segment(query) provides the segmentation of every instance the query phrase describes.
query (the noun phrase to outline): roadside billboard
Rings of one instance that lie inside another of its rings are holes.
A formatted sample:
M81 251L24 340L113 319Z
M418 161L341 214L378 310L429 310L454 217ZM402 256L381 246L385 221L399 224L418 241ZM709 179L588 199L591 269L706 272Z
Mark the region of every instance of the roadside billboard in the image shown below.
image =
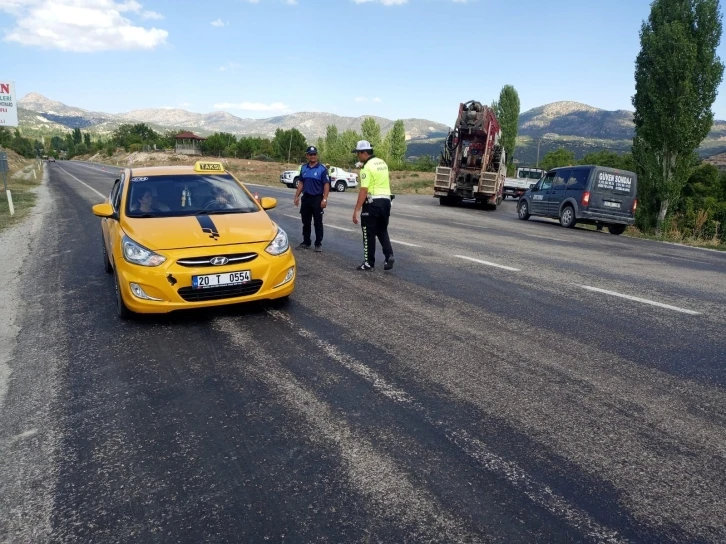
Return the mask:
M18 120L17 101L15 91L15 85L13 81L0 80L0 127L18 127Z

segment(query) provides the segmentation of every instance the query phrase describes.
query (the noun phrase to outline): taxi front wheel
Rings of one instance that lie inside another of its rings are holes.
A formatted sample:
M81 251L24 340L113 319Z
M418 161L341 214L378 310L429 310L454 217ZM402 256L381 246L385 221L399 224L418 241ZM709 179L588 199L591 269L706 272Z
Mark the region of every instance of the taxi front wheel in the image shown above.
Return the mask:
M107 252L103 236L101 236L102 251L103 259L104 269L107 274L111 274L113 271Z
M117 273L114 276L115 285L116 303L117 315L122 319L130 319L134 314L128 309L123 300Z

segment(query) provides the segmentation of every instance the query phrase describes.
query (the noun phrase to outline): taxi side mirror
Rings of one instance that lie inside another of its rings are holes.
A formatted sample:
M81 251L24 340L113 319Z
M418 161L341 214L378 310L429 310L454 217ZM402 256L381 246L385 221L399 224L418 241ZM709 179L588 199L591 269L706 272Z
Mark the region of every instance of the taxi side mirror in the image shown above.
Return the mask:
M268 197L262 197L260 200L260 205L261 205L263 209L268 210L276 207L277 203L277 199L276 198Z
M100 203L102 204L97 204L92 207L92 211L94 215L99 217L106 218L117 218L116 214L111 204L109 203Z

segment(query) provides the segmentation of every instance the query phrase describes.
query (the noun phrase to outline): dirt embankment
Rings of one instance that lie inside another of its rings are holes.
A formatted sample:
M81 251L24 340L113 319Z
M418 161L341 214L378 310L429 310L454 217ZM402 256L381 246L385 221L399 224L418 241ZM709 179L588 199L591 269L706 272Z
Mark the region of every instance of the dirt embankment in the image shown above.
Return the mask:
M117 153L110 157L102 153L91 156L77 157L73 160L81 160L102 163L120 167L131 166L190 165L201 159L218 161L223 163L227 169L244 182L273 186L280 186L280 175L283 171L297 168L297 164L258 161L245 159L223 158L208 156L190 156L164 152L135 152L133 153ZM393 192L397 194L433 194L434 172L392 171L390 176ZM359 170L353 170L356 174Z

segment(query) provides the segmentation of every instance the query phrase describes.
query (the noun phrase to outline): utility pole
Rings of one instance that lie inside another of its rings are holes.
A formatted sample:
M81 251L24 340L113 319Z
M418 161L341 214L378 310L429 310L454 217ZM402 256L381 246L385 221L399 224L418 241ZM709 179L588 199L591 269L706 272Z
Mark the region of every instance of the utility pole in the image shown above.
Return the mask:
M538 168L539 164L540 148L541 138L538 138L537 141L537 155L536 168Z
M291 144L292 142L292 130L291 130L289 146L288 155L288 161L287 159L288 165L290 162Z

